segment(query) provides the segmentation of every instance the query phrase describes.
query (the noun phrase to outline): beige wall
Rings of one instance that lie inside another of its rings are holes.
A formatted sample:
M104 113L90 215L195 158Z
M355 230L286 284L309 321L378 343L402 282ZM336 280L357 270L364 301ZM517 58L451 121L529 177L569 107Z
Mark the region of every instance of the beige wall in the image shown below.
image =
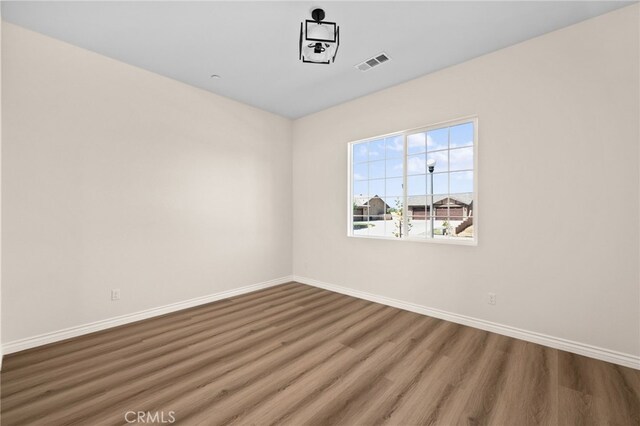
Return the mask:
M17 27L6 23L2 24L3 108L2 204L3 208L2 341L6 342L290 275L291 269L291 121ZM122 300L110 302L110 288L121 288ZM255 206L263 206L259 215L255 214Z
M639 7L635 5L295 121L290 121L5 23L2 27L2 311L2 343L289 275L292 270L296 275L629 354L640 355L640 275L639 81ZM470 115L479 117L479 195L481 208L479 246L470 247L346 238L346 144L353 140ZM569 200L579 214L571 218L550 214ZM517 219L501 205L541 205L541 209L519 209ZM122 301L110 302L110 288L121 288ZM498 293L496 306L486 304L487 292ZM611 204L629 217L612 219Z
M2 302L1 296L2 282L2 107L0 102L0 370L2 366L3 356L3 351L1 343L2 341L2 308L1 310ZM1 7L0 10L0 100L2 99L2 26Z
M295 121L294 126L293 168L294 208L294 275L455 313L634 355L640 355L639 198L639 7L634 5ZM479 245L475 247L347 238L347 142L470 115L479 116ZM497 306L487 305L487 292L497 293ZM514 214L502 205L530 206ZM569 201L576 216L552 213L565 210ZM613 211L624 212L622 217L612 216ZM322 208L316 209L317 200L323 200Z

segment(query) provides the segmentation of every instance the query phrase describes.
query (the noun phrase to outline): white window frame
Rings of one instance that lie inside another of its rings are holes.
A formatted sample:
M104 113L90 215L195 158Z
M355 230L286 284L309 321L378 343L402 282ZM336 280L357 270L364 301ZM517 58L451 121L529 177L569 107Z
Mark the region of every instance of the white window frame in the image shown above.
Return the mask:
M424 126L358 140L352 141L347 144L348 171L347 180L348 189L347 210L347 236L352 238L414 242L422 242L440 244L448 244L472 246L478 246L479 224L478 179L478 116L469 116L461 118L431 124ZM451 236L439 236L439 238L421 238L380 236L354 235L353 230L353 170L352 153L354 145L395 136L403 136L403 200L403 229L407 229L408 214L407 197L407 137L411 134L435 130L446 127L450 127L469 122L473 123L474 132L473 155L473 218L474 234L473 238L458 238Z

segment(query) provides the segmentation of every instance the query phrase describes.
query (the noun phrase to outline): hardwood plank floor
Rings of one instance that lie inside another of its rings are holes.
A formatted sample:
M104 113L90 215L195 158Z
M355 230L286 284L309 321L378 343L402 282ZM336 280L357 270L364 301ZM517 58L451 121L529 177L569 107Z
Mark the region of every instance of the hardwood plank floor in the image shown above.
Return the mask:
M159 416L154 421L175 419L177 424L389 425L640 425L640 371L635 370L296 283L291 283L6 356L0 382L1 425L123 425L143 412Z

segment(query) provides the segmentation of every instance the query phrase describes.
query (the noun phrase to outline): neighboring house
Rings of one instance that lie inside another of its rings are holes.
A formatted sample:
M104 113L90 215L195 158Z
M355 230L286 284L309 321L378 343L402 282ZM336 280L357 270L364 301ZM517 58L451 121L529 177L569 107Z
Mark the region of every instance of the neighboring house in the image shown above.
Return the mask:
M359 199L354 202L353 211L354 221L379 220L382 220L390 206L383 201L380 197L376 195L368 200L364 199Z
M473 207L473 200L471 194L461 194L456 196L439 195L435 195L433 204L436 220L444 220L448 218L455 220L463 220L472 215ZM407 205L408 213L408 217L417 220L423 220L429 216L430 208L430 204L427 196L409 196Z
M454 196L440 195L434 196L434 202L435 220L441 220L449 219L462 221L468 217L472 216L473 202L471 194L463 194ZM379 220L385 215L390 207L377 195L369 199L363 198L357 199L354 203L353 209L354 221ZM430 208L427 196L409 196L407 205L408 213L408 217L415 220L424 220L429 216Z

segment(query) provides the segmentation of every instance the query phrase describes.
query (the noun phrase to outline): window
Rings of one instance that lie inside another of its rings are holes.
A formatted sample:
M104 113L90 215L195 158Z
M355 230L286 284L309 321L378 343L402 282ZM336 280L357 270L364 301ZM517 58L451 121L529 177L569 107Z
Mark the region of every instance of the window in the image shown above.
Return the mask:
M349 236L445 242L475 243L477 232L476 170L475 161L477 154L477 119L466 119L371 139L349 143L349 172L350 180L349 203Z

